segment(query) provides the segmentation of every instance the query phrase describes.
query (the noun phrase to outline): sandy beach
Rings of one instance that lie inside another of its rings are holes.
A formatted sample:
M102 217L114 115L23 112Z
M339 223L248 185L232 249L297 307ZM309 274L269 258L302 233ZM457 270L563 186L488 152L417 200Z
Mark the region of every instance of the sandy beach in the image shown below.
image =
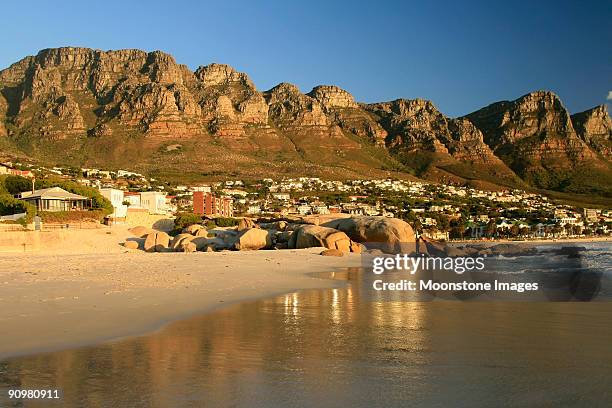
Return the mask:
M103 341L155 331L170 322L206 312L233 303L307 289L329 287L343 283L314 277L314 273L361 265L361 257L355 253L340 257L325 257L319 255L323 248L292 250L202 252L192 253L148 253L138 250L128 250L120 244L133 237L126 226L115 226L43 232L7 233L0 235L0 354L0 358L98 343ZM546 241L528 241L537 244Z
M118 245L126 231L116 229L109 235L106 230L69 232L57 248L28 252L0 253L0 358L91 344L113 339L154 331L175 320L206 312L231 303L304 289L328 287L341 283L309 276L310 273L330 271L339 268L360 265L360 255L352 254L340 258L319 256L321 249L246 252L188 253L146 253L139 251L129 251ZM99 246L91 235L99 235Z

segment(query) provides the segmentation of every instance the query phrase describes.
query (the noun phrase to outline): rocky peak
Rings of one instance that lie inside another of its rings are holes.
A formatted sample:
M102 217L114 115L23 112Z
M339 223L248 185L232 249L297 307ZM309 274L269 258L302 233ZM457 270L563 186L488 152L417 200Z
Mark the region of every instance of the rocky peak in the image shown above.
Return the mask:
M435 107L431 101L420 99L414 99L410 100L406 99L399 99L389 102L377 103L369 105L370 109L378 111L382 113L392 115L399 118L404 118L406 119L414 116L418 114L439 114L439 111Z
M471 121L482 130L486 137L486 142L495 149L500 146L512 144L522 139L557 134L562 134L570 138L574 137L574 132L569 114L558 97L554 93L547 91L536 91L525 95L514 101L504 101L493 104L466 116Z
M612 121L607 109L607 105L603 104L583 112L572 115L571 118L575 129L580 138L586 142L593 149L608 159L612 157Z
M208 127L213 134L229 138L235 138L245 136L244 124L256 124L262 126L267 126L268 116L268 107L261 93L257 92L256 88L246 74L237 71L229 65L213 63L209 65L199 67L194 74L197 81L196 88L202 91L196 92L200 98L205 121L211 121Z
M329 121L323 110L322 105L315 99L300 92L295 85L287 83L281 83L263 94L269 106L269 113L271 118L282 127L309 126L325 126L329 125Z
M192 76L188 69L183 65L178 65L175 60L171 55L158 51L154 51L147 55L145 66L143 68L143 72L148 74L151 81L162 84L176 84L183 85L185 74Z
M319 85L311 90L307 95L319 101L326 111L330 111L336 108L357 108L358 106L353 97L350 93L336 86Z
M24 59L21 64L16 64L6 71L11 72L14 79L20 77L25 80L24 97L31 97L35 99L49 95L53 97L72 91L93 92L96 98L104 97L106 93L119 83L130 85L152 82L165 85L174 84L183 84L185 79L193 76L185 66L177 64L171 55L158 51L147 53L143 51L130 49L113 51L104 51L84 48L64 47L60 48L42 50L36 56ZM27 69L21 68L27 64Z
M386 145L404 164L427 177L452 181L458 181L456 168L473 178L476 173L486 179L512 184L517 181L516 175L502 162L497 158L483 140L483 134L467 119L450 119L440 112L431 101L420 99L399 99L395 101L365 105L365 108L372 113L387 132ZM449 173L446 168L454 168Z
M383 125L390 134L395 133L401 133L405 131L416 131L439 132L444 133L447 129L446 117L441 113L437 109L430 101L419 99L410 100L404 99L393 100L395 101L367 105L367 109L382 118Z
M62 47L60 48L54 48L44 49L38 52L34 59L34 63L43 69L46 69L56 67L61 67L67 69L81 69L92 62L102 51L92 49L75 47ZM145 56L147 54L142 51L137 51L142 60Z
M255 89L255 87L249 77L245 74L237 71L230 65L213 63L208 65L199 67L195 72L195 76L207 86L229 85L233 83L239 83Z
M306 100L306 98L301 98L304 96L301 92L298 87L293 84L284 82L275 86L269 90L264 92L265 97L269 104L280 102L286 99L301 99Z
M439 111L431 101L420 99L409 100L405 99L399 99L390 102L367 105L368 109L381 118L380 122L389 134L387 138L387 145L392 148L408 151L425 150L440 153L449 154L457 159L481 162L492 162L493 155L489 148L484 144L482 133L467 120L448 118Z
M465 116L484 133L485 141L500 158L520 175L538 187L555 189L565 182L557 177L558 173L569 174L577 167L586 166L593 168L606 168L605 164L599 161L585 143L577 136L567 111L557 96L551 92L543 91L536 91L523 96L513 101L498 102Z

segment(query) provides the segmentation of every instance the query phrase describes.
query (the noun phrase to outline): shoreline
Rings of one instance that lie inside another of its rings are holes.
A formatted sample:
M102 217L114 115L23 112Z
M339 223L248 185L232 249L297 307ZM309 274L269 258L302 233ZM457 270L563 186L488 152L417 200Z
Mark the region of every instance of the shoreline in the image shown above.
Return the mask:
M313 276L318 273L338 271L345 268L361 266L361 255L349 254L342 257L319 256L324 247L295 250L239 251L180 253L147 253L136 250L129 250L117 244L130 236L125 228L111 231L70 231L47 239L40 250L24 252L14 251L0 253L0 360L18 356L86 346L153 333L176 321L208 313L232 304L306 290L342 286L344 282ZM451 241L451 243L470 243L561 244L575 242L610 242L610 237L597 239L542 240L533 241L489 240Z
M92 345L155 332L176 321L210 312L232 304L304 290L340 286L342 282L312 276L313 273L328 272L361 265L361 257L355 254L342 257L320 257L321 247L301 250L203 253L182 254L178 253L156 254L129 252L118 254L78 254L57 256L46 254L0 254L0 309L0 360L16 357Z
M454 240L446 241L450 244L459 243L459 244L474 243L491 243L489 244L504 243L529 244L546 244L553 243L555 244L572 243L607 242L612 242L612 237L574 237L570 238L562 238L530 239L521 240L511 239L496 239L492 240L486 239L472 239Z

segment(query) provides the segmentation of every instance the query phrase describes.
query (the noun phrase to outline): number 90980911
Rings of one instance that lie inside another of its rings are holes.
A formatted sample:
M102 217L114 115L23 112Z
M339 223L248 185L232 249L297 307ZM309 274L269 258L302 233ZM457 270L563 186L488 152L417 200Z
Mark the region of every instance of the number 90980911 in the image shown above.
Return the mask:
M61 399L62 395L61 391L57 389L8 389L8 395L9 399Z

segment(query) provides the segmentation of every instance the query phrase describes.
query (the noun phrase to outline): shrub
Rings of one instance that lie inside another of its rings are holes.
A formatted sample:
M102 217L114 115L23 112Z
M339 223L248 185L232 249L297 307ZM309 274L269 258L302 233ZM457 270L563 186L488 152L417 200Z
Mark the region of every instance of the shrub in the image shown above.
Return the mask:
M169 234L173 236L180 234L184 228L194 224L201 224L202 220L201 216L191 213L183 212L185 213L178 213L174 221L174 228Z
M32 219L36 211L34 206L24 201L16 199L8 194L0 194L0 215L11 215L21 213L26 213L25 221L29 223Z
M223 217L219 217L214 219L215 225L221 227L227 227L236 226L239 224L240 220L235 218Z
M182 229L190 225L196 224L200 224L202 221L202 217L196 214L190 213L178 213L174 221L175 227Z
M88 222L89 221L101 222L107 214L103 210L99 209L98 210L88 211L69 211L47 212L39 212L38 214L43 222L52 223Z
M32 181L29 179L21 176L17 176L9 175L4 178L3 182L4 188L8 193L12 195L16 195L20 193L32 190Z

